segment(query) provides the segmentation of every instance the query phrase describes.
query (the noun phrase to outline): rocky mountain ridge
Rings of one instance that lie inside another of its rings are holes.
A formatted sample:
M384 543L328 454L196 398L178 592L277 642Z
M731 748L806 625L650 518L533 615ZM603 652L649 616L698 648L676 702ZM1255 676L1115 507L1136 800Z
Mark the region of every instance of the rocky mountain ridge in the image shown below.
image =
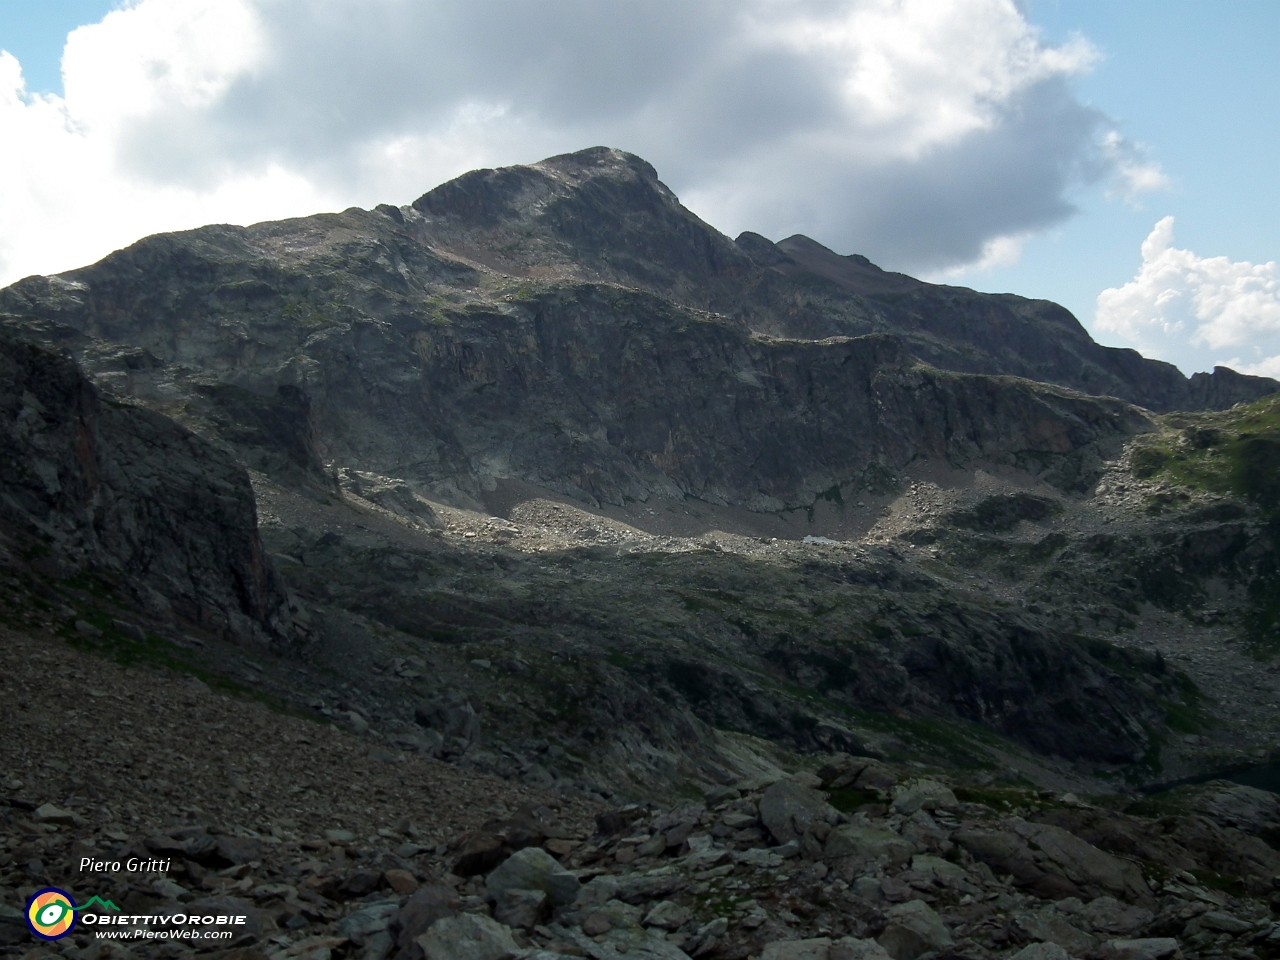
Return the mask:
M245 462L288 441L292 469L316 473L319 457L429 485L437 496L470 498L497 479L517 479L601 502L686 495L766 510L807 504L831 487L860 481L868 467L890 473L916 457L1054 457L1093 442L1094 425L1117 412L1066 410L1041 387L915 370L922 360L938 371L1018 377L1138 402L1154 410L1228 405L1276 390L1275 382L1221 371L1188 382L1174 368L1094 344L1070 314L1051 304L928 285L837 256L802 237L774 246L754 235L732 243L685 210L640 159L598 148L524 168L474 172L430 192L406 209L384 207L246 228L215 227L145 240L84 271L18 283L0 295L0 312L59 325L53 340L71 348L99 379L162 410L196 419L234 386L265 399L293 389L305 420L285 410L265 443L234 439ZM1039 408L1036 425L1012 421L1026 399Z
M1135 445L1166 431L1158 409L1222 405L1274 391L1276 383L1220 371L1193 381L1130 352L1098 347L1061 307L920 283L794 237L775 245L753 234L731 242L688 213L639 158L598 148L524 167L468 174L409 205L152 237L77 272L23 281L0 292L0 320L13 336L75 358L106 397L172 417L250 470L270 569L288 585L292 636L241 678L272 695L402 745L491 772L605 796L658 784L734 782L759 767L758 737L790 749L954 758L1061 785L1194 772L1273 745L1255 721L1194 750L1172 735L1200 736L1208 717L1194 680L1168 665L1139 627L1218 598L1243 617L1267 608L1275 550L1261 503L1228 504L1229 517L1196 493L1197 514L1121 512L1141 536L1100 540L1100 486ZM79 617L27 615L27 622L67 631L80 619L114 644L111 622L141 622L122 596L96 599L26 577L14 581ZM176 645L175 664L210 636L168 628L158 612L143 624ZM299 658L343 679L313 690L289 672ZM549 767L531 729L554 731L557 761ZM1159 540L1191 525L1196 537L1173 552ZM239 673L234 644L213 660ZM261 611L248 632L281 630ZM1107 583L1089 572L1110 551Z
M403 211L381 206L433 249L514 277L601 280L644 289L668 299L742 320L754 331L779 337L808 339L886 333L903 338L911 355L944 370L1014 376L1061 385L1089 394L1115 396L1159 412L1175 409L1220 409L1277 391L1280 385L1268 378L1246 377L1224 368L1186 380L1172 365L1142 358L1136 351L1098 346L1071 314L1056 304L926 283L904 275L885 272L860 255L841 256L800 234L775 244L749 231L731 242L682 206L645 160L613 150L596 147L529 166L471 172L424 195Z

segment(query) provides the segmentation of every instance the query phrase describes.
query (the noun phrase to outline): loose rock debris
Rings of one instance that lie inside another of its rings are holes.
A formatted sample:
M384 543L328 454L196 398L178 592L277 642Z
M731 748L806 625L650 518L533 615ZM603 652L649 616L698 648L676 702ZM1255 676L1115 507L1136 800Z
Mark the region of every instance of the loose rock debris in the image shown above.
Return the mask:
M554 960L561 956L794 960L917 960L934 956L1031 960L1280 956L1280 856L1266 841L1280 826L1280 805L1273 794L1219 782L1190 797L1186 811L1139 817L1063 795L980 788L861 757L837 755L824 767L771 782L741 782L674 806L608 806L509 784L380 746L350 732L270 711L260 704L210 689L190 678L126 669L49 641L6 632L1 652L5 738L0 748L5 806L0 808L0 947L7 955L92 960L188 956L324 960ZM249 917L228 948L201 951L199 942L101 940L83 923L66 941L33 942L22 915L28 897L49 884L68 890L80 903L96 895L139 917L206 910Z

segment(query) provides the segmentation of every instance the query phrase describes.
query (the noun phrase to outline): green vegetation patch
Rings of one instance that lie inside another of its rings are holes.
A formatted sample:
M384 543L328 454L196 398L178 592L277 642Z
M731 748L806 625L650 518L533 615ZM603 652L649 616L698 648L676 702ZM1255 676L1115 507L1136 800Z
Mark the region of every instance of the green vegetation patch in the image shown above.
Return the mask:
M1137 478L1147 479L1162 475L1183 486L1223 494L1234 494L1269 511L1280 508L1280 396L1270 396L1241 409L1207 414L1176 414L1161 418L1162 431L1138 439L1131 455L1131 470Z
M1137 439L1130 456L1133 475L1143 479L1161 478L1186 488L1235 497L1263 512L1261 538L1269 547L1258 559L1248 586L1249 606L1241 622L1244 634L1256 656L1267 659L1280 652L1280 395L1272 395L1247 406L1216 413L1167 415L1160 418L1161 432ZM1154 563L1139 573L1144 587L1159 603L1162 596L1186 606L1188 598L1195 599L1195 589L1170 564ZM1245 519L1249 513L1238 503L1212 504L1188 511L1186 520L1199 523L1228 522ZM1176 497L1153 498L1148 507L1158 513L1177 505Z

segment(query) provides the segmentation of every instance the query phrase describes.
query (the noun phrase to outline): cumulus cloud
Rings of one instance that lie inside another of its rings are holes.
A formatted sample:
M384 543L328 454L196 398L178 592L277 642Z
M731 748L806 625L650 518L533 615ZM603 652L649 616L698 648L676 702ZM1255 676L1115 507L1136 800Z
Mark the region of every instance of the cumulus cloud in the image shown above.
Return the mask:
M1015 256L1019 240L1072 214L1067 194L1074 185L1111 177L1135 190L1160 186L1160 174L1112 132L1105 117L1076 100L1069 83L1097 58L1085 39L1047 45L1010 0L544 0L135 0L70 35L63 58L64 97L29 95L13 57L0 58L0 136L8 147L0 161L0 279L72 267L146 233L215 220L245 222L350 205L409 201L435 184L474 167L518 163L602 143L644 155L692 208L727 233L749 228L776 237L802 231L844 252L859 251L896 269L937 270Z
M1280 273L1275 262L1257 264L1220 257L1203 258L1191 251L1173 247L1174 217L1161 218L1141 246L1142 264L1134 278L1119 288L1107 288L1097 297L1096 329L1120 336L1147 352L1194 369L1203 365L1200 359L1205 353L1224 358L1218 362L1244 372L1272 376L1280 375Z

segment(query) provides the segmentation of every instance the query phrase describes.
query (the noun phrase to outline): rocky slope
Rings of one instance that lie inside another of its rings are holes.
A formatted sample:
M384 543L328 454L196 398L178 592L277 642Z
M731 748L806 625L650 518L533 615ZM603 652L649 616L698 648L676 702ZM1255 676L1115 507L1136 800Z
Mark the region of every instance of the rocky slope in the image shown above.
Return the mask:
M29 957L106 958L449 960L479 957L718 960L856 957L907 960L930 956L1040 960L1231 956L1247 960L1280 956L1280 855L1265 841L1280 833L1280 805L1274 794L1218 781L1151 801L1115 795L1095 800L1043 791L978 786L953 772L833 754L819 766L773 769L676 804L607 806L472 774L306 720L272 714L251 699L178 675L126 669L51 642L5 632L0 651L0 722L16 735L0 740L0 953ZM21 916L27 897L51 882L83 903L95 896L111 904L86 910L71 938L54 945L33 944ZM179 941L154 938L174 915L245 915L226 941ZM105 747L132 758L130 766L94 765ZM152 940L97 937L99 926L114 934L149 927ZM150 865L135 872L111 867L132 857ZM333 769L346 770L348 781L334 790ZM106 928L102 922L121 915L138 919ZM78 735L103 730L100 743Z

